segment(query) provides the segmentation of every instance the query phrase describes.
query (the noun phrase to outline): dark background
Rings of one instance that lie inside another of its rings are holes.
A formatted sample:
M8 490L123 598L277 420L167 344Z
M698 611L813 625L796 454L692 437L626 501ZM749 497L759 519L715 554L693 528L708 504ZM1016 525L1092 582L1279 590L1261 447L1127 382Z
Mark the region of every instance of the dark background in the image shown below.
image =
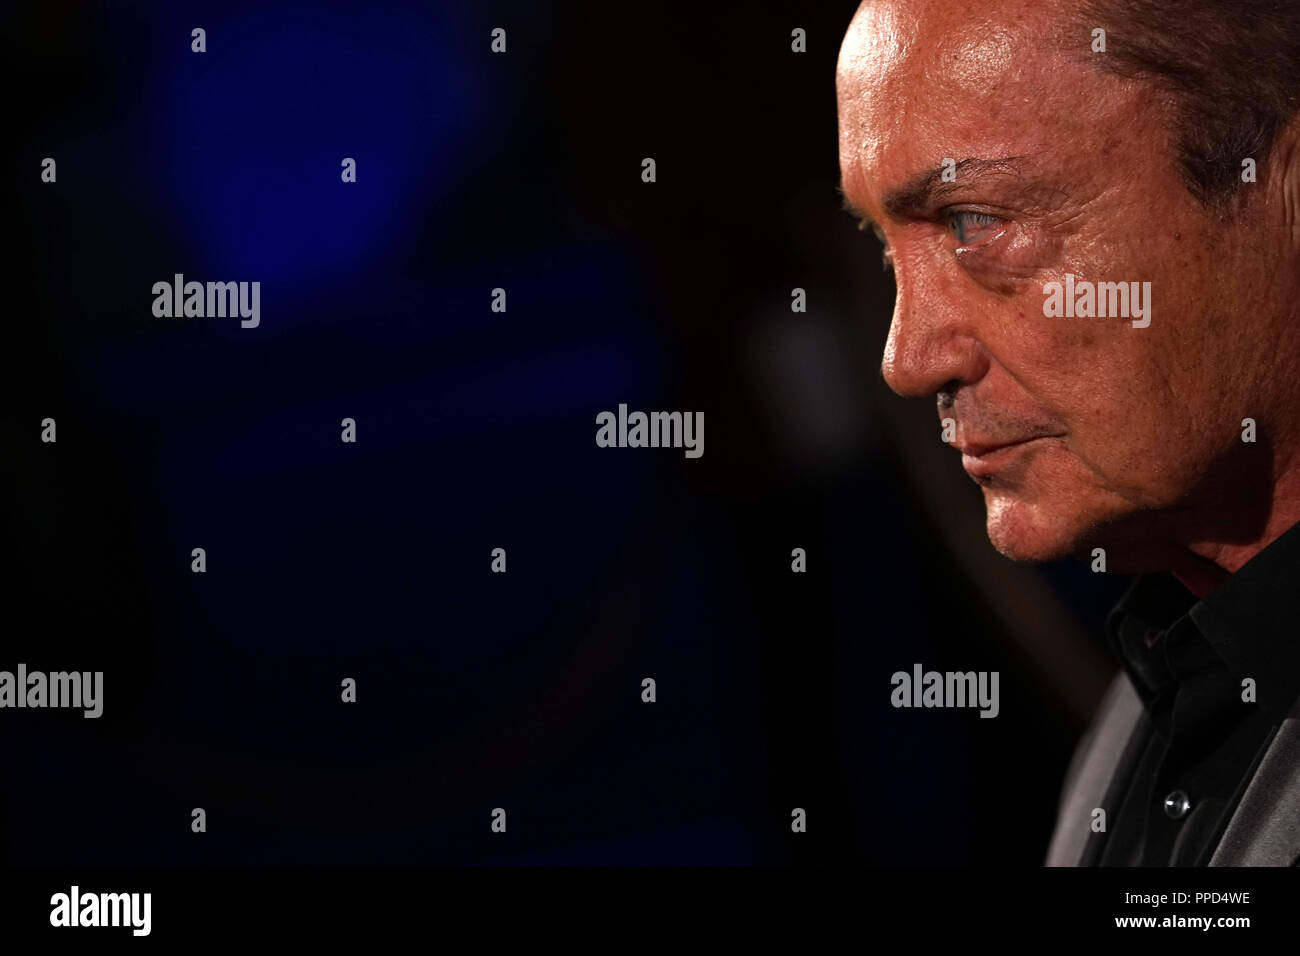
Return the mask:
M894 293L876 242L840 210L834 66L855 3L270 3L30 4L4 15L10 70L7 396L4 405L7 554L0 670L105 670L104 717L38 709L0 711L0 852L14 865L282 863L1038 865L1047 845L1065 764L1111 668L1100 641L1104 614L1127 582L1078 565L1014 566L988 546L979 492L941 441L933 405L893 397L877 372ZM1001 712L893 709L889 676L912 668L1000 671ZM595 416L624 402L632 409L705 412L705 453L596 447ZM151 286L180 272L197 281L261 281L262 320L153 318ZM508 549L508 573L488 573L492 548ZM357 159L358 183L340 183L341 158ZM791 548L807 549L808 573L790 573ZM42 418L57 419L58 444L40 443ZM507 809L508 833L489 831L492 807ZM807 810L808 833L790 833L791 808ZM357 420L357 444L339 441L341 418ZM342 678L356 678L358 703L340 703ZM193 547L207 549L207 574L190 573ZM207 30L207 53L190 53L191 28ZM191 808L207 810L208 833L191 833ZM489 52L495 26L507 29L507 54ZM44 157L57 159L58 183L39 181ZM658 182L641 182L642 158L656 158ZM640 702L645 676L657 679L658 702ZM496 286L508 290L507 313L488 308ZM791 312L792 288L807 290L808 312ZM790 51L793 28L807 30L807 53Z

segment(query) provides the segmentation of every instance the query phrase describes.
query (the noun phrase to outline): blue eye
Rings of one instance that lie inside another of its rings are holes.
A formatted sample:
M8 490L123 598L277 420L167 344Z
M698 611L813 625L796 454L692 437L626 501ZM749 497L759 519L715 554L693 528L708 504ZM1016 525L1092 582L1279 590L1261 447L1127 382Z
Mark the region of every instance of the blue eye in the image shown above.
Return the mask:
M970 241L973 237L968 231L978 233L979 229L994 225L1002 221L999 217L984 213L956 210L945 213L944 217L946 225L951 229L959 242L964 244Z

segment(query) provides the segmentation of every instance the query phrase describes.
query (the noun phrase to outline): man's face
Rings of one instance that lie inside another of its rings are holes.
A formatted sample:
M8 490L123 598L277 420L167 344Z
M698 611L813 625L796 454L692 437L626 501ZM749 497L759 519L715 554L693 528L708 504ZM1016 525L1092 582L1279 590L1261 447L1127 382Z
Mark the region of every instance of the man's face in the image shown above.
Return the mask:
M1163 99L1149 86L1092 68L1089 31L1066 32L1057 4L1023 0L987 6L936 0L867 0L854 18L840 52L837 77L842 187L847 199L873 219L892 259L898 295L881 368L888 384L902 395L939 395L939 419L952 418L964 468L983 488L991 543L1010 558L1045 561L1105 545L1114 571L1162 549L1161 535L1195 539L1246 454L1262 446L1242 444L1242 418L1254 417L1262 430L1272 426L1272 352L1294 346L1294 324L1282 323L1265 228L1250 214L1225 224L1206 212L1179 181ZM1044 284L1067 280L1150 284L1149 327L1135 328L1133 314L1120 317L1046 317Z

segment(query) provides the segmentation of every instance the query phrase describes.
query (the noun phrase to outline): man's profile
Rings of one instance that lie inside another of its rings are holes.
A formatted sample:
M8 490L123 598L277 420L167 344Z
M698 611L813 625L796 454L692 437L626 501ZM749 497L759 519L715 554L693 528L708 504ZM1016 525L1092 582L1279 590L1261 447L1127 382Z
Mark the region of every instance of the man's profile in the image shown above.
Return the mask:
M1018 0L983 6L937 0L865 0L845 33L837 70L841 187L847 204L882 240L898 291L881 369L890 388L904 396L935 396L965 470L985 496L988 539L1006 557L1026 561L1103 557L1106 571L1139 575L1109 621L1108 636L1121 668L1070 769L1047 862L1053 865L1294 865L1300 858L1300 651L1292 589L1300 573L1300 91L1300 6L1250 0Z

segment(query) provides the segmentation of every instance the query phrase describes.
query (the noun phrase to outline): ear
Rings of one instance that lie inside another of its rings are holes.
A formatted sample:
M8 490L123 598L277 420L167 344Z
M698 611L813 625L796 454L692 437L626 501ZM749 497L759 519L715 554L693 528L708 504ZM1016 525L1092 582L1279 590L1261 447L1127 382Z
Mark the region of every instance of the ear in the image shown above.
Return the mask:
M1256 184L1243 183L1242 189L1260 188L1268 190L1270 205L1275 204L1279 208L1285 236L1292 253L1300 254L1300 113L1280 131L1267 162L1269 166L1268 174L1259 176L1260 182Z

